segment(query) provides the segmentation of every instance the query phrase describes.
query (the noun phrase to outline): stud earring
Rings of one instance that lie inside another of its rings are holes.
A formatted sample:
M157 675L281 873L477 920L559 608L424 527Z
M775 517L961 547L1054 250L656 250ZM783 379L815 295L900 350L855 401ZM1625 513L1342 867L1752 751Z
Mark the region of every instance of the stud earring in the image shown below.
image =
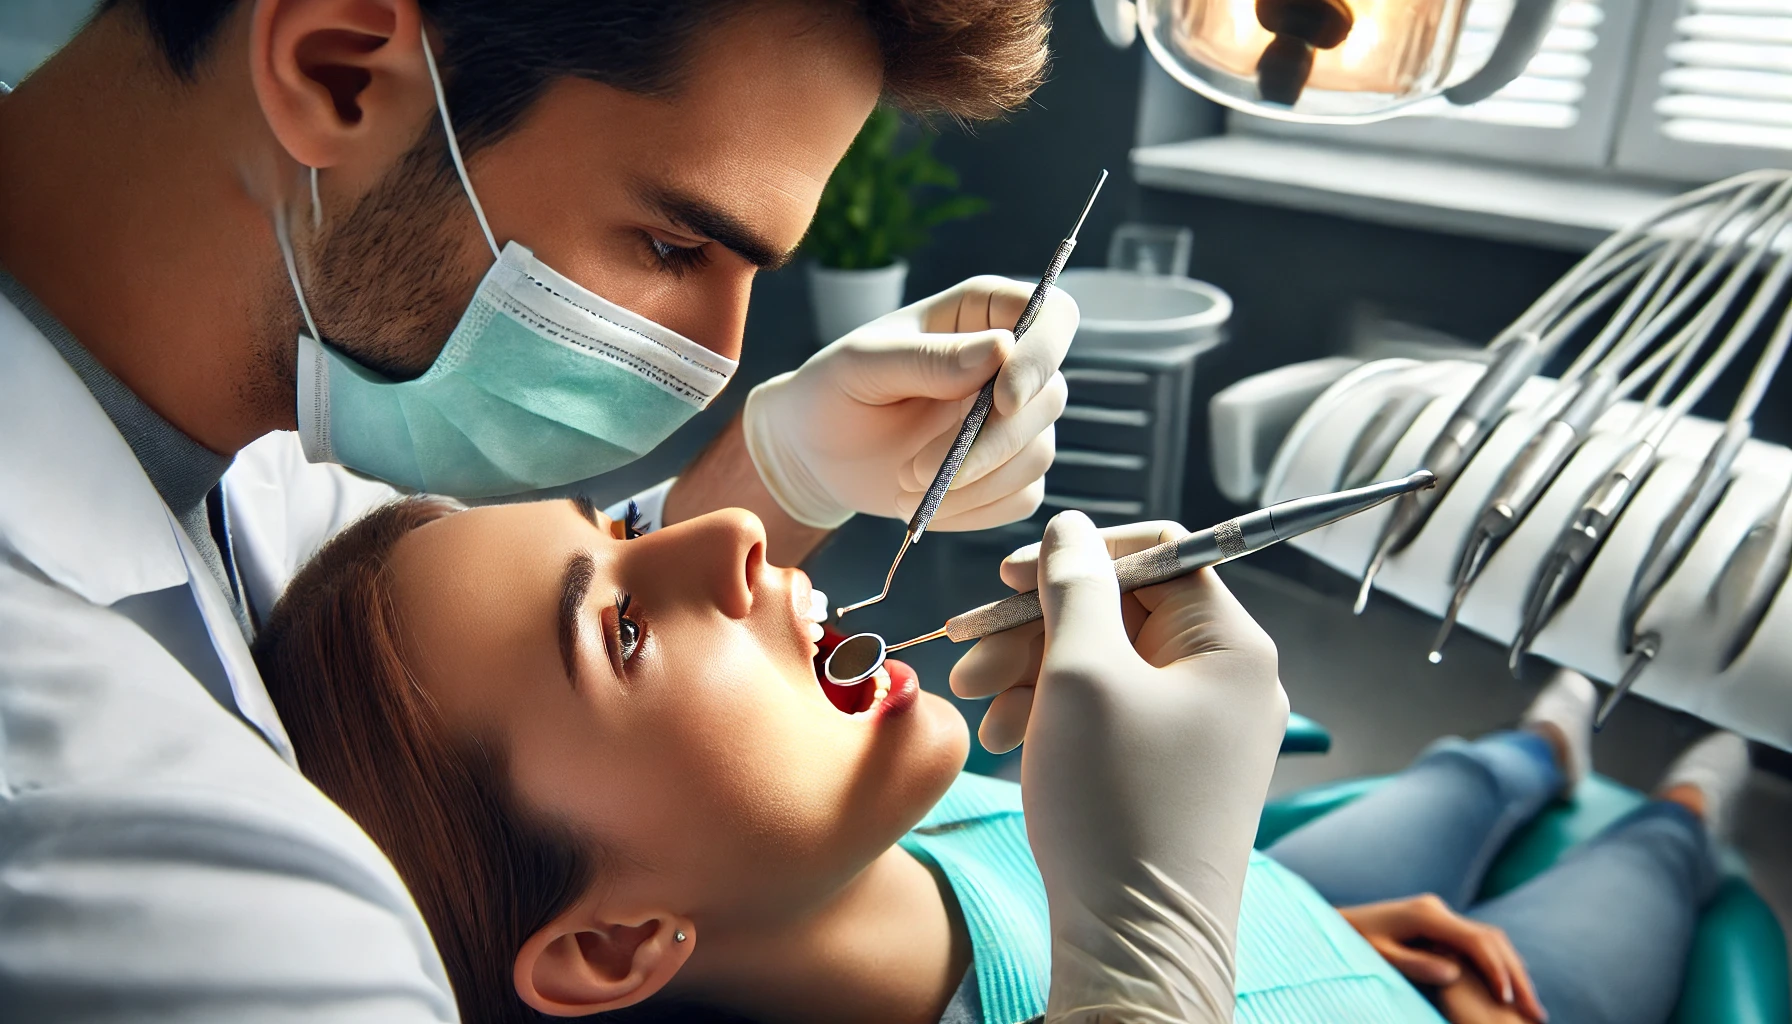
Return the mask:
M675 931L674 938L675 942L682 943L686 941L687 937L685 933L681 930Z

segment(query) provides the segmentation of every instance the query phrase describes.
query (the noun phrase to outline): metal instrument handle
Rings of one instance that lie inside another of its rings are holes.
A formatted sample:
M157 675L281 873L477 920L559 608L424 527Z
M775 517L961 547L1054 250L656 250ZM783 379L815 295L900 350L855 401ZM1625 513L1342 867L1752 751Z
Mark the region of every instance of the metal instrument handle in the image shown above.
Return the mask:
M1489 421L1500 415L1514 395L1541 367L1548 354L1542 350L1541 339L1535 332L1527 331L1506 343L1489 364L1481 377L1459 404L1455 415L1483 422Z
M908 525L908 536L917 541L936 513L992 410L996 377L992 377L979 392L948 453ZM1063 269L1077 241L1072 237L1064 240L1058 248L1039 285L1035 288L1013 330L1013 335L1017 341L1028 331L1039 313L1053 284Z
M945 635L954 642L963 642L1011 629L1043 618L1037 590L1023 592L964 612L947 621ZM1119 588L1123 593L1172 579L1192 571L1200 566L1185 566L1178 555L1179 541L1169 541L1115 560L1113 564Z

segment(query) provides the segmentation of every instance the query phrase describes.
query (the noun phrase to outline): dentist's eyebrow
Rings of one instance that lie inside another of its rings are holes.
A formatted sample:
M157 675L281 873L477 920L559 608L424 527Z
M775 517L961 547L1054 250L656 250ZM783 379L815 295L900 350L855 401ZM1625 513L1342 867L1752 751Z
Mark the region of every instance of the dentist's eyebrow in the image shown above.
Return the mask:
M595 577L595 565L589 553L579 551L570 557L563 572L557 622L559 650L568 681L576 687L575 663L578 637L579 614Z
M631 189L636 200L657 211L668 220L693 233L714 241L761 269L776 270L787 264L794 256L794 249L784 251L741 222L738 218L705 199L662 186L635 183Z

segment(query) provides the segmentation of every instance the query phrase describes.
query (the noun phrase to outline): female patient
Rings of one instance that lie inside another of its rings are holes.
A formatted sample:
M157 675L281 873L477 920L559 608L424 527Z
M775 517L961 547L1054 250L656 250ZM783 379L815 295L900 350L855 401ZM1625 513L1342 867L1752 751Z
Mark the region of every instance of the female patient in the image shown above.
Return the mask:
M337 538L300 573L257 641L256 656L306 774L363 826L396 865L430 925L467 1022L517 1021L619 1010L624 1019L692 1020L697 1006L762 1021L1018 1022L1042 1013L1048 963L1045 903L1013 785L960 774L968 743L963 719L896 660L875 684L847 690L819 684L813 667L821 607L802 572L766 565L762 529L750 513L721 512L643 536L575 501L464 510L442 499L414 498L383 507ZM1716 872L1703 820L1716 820L1747 764L1733 737L1711 739L1680 760L1656 800L1538 880L1486 905L1469 906L1487 862L1512 831L1584 772L1591 686L1565 675L1542 694L1520 730L1471 743L1444 741L1377 793L1298 830L1249 863L1237 933L1237 1020L1527 1022L1642 1024L1665 1019L1674 999L1694 919Z

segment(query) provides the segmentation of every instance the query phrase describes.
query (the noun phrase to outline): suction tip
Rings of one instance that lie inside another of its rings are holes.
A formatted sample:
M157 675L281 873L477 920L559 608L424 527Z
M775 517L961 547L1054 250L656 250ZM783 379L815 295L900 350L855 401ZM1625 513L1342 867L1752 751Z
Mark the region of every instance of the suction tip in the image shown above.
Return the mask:
M1409 496L1417 491L1433 488L1437 482L1436 474L1422 468L1402 479L1397 492L1399 496L1394 513L1383 526L1381 537L1369 562L1364 570L1353 606L1353 614L1360 616L1365 610L1373 590L1373 584L1386 559L1407 531L1406 524L1413 521L1415 500Z
M1659 634L1649 633L1634 645L1635 656L1626 668L1624 675L1608 694L1595 714L1592 727L1594 732L1601 731L1615 708L1630 691L1642 673L1659 651Z
M1385 537L1383 543L1378 546L1362 577L1353 607L1353 614L1360 616L1365 610L1373 588L1373 583L1386 556L1388 544Z
M1429 657L1432 664L1441 663L1442 653L1452 632L1464 598L1469 587L1465 584L1458 587L1453 597L1449 608L1434 639Z

